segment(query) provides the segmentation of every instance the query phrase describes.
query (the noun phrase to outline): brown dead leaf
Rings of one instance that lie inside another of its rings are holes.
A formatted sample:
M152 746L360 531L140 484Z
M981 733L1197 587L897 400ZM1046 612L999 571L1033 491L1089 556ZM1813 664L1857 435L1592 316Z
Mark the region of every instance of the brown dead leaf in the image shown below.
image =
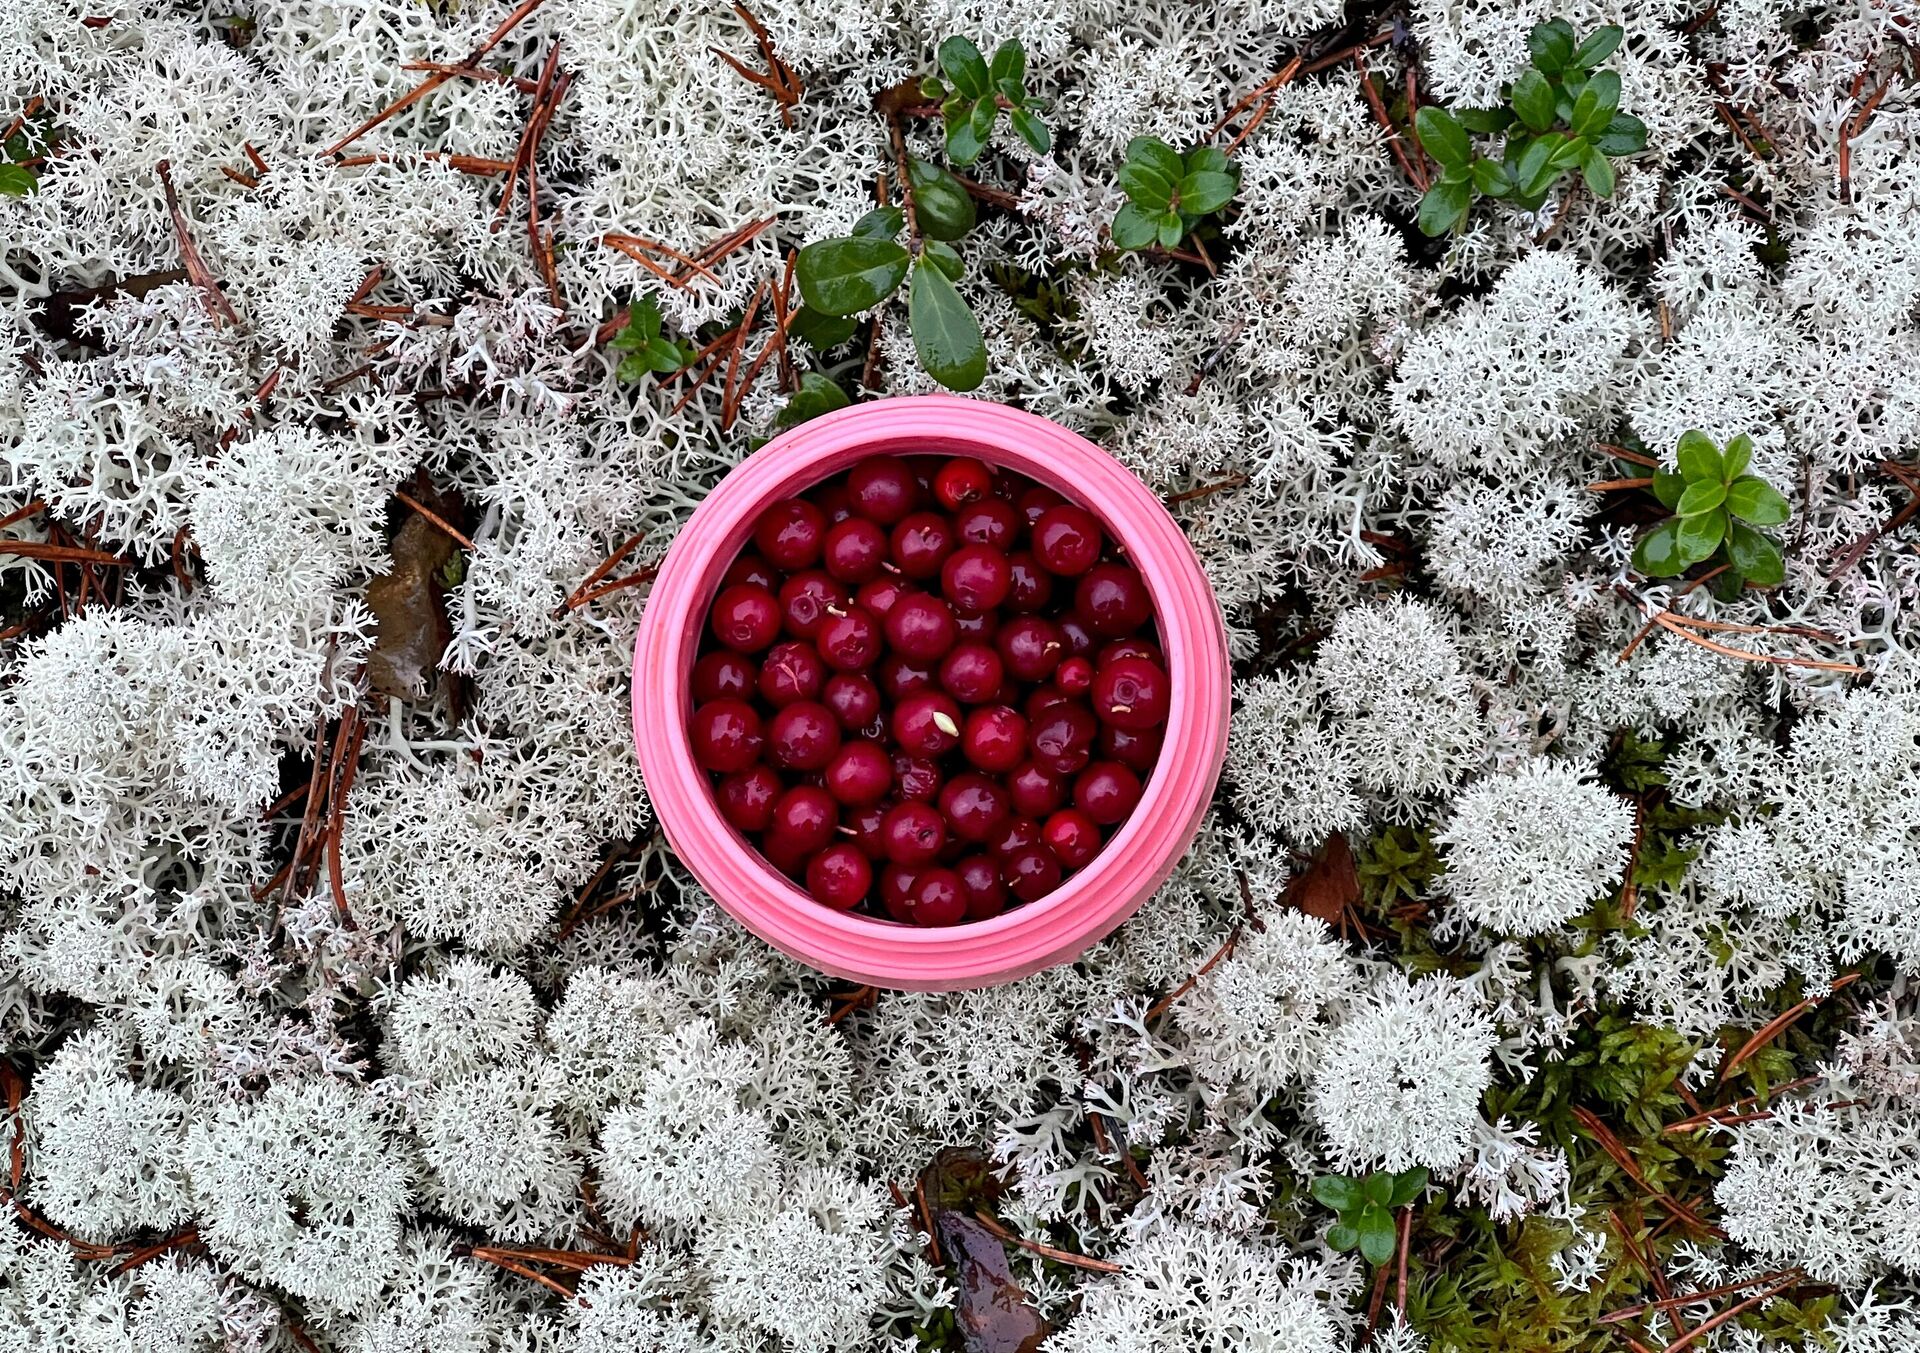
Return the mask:
M451 637L438 576L456 550L455 542L417 513L407 517L391 544L392 569L369 582L365 601L377 620L375 641L366 661L366 674L373 691L408 700L418 700L432 693L439 659Z
M974 1218L956 1211L936 1211L935 1222L944 1255L956 1278L957 1299L955 1313L967 1353L1036 1353L1053 1328L1033 1307L1027 1294L1013 1276L1004 1244Z
M1361 900L1361 889L1352 851L1345 835L1337 833L1327 839L1311 864L1290 881L1286 897L1290 905L1322 920L1330 926L1337 926Z

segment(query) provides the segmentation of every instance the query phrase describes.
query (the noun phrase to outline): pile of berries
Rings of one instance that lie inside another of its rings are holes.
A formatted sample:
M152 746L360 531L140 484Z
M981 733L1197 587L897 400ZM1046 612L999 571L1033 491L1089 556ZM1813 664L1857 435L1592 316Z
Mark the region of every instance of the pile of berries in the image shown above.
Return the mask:
M971 459L912 458L874 457L760 517L750 546L728 569L708 616L706 648L692 672L694 758L712 777L719 811L820 904L932 927L990 918L1012 903L1037 901L1090 861L1133 809L1159 752L1171 691L1146 585L1089 512L1042 485Z

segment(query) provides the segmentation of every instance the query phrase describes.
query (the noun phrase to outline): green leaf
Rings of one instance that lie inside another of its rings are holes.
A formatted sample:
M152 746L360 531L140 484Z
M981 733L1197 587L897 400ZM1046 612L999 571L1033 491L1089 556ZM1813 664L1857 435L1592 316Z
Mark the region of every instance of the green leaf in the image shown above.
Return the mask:
M1699 563L1712 555L1726 536L1727 518L1723 509L1717 508L1699 515L1678 519L1676 541L1680 555L1687 567Z
M1176 180L1168 178L1148 165L1130 160L1121 167L1117 176L1117 184L1133 203L1154 212L1164 209L1171 199Z
M1392 1175L1384 1172L1375 1172L1366 1176L1361 1182L1361 1192L1371 1208L1383 1208L1389 1205L1393 1190L1393 1182Z
M680 345L663 338L655 338L649 342L640 354L653 372L663 374L674 372L687 365L691 359L687 351Z
M998 106L993 96L989 94L979 99L973 106L969 121L970 128L976 138L984 143L990 138L998 115Z
M1718 482L1725 482L1722 455L1709 437L1697 430L1689 430L1681 435L1677 443L1676 458L1679 471L1690 482L1709 479Z
M1723 449L1723 477L1731 483L1744 473L1751 459L1753 447L1751 436L1742 432L1730 440Z
M1636 570L1648 577L1671 577L1683 572L1688 565L1679 546L1678 537L1678 520L1674 519L1660 523L1636 543L1633 553L1633 564Z
M1472 163L1470 173L1474 191L1484 196L1503 197L1509 194L1513 188L1512 180L1502 165L1484 157L1478 157Z
M829 316L803 304L789 328L789 336L803 342L817 353L824 353L849 340L857 330L858 322L851 318Z
M1556 170L1565 170L1579 165L1590 147L1584 139L1575 136L1564 138L1556 148L1550 160L1551 166Z
M1512 86L1509 99L1515 111L1528 128L1538 133L1548 131L1555 122L1555 98L1553 88L1537 70L1527 70Z
M1475 109L1471 108L1452 109L1452 116L1467 132L1481 134L1497 134L1511 125L1514 119L1513 114L1504 108Z
M1610 199L1616 185L1615 172L1609 160L1596 146L1588 145L1585 149L1582 160L1582 170L1585 184L1597 199Z
M924 258L942 271L952 281L959 281L964 272L964 262L958 252L949 245L940 241L928 240L924 248Z
M1326 1236L1328 1244L1337 1251L1344 1252L1349 1251L1359 1244L1359 1233L1354 1227L1345 1223L1336 1223L1328 1229Z
M909 321L916 353L924 370L947 389L964 392L979 387L987 371L987 354L979 323L948 277L935 266L914 267L908 301Z
M1691 481L1673 510L1682 518L1694 517L1720 508L1727 498L1727 487L1715 478Z
M922 79L920 86L920 91L923 98L928 101L938 103L943 101L947 96L947 91L943 82L935 76L927 76Z
M1349 1212L1362 1201L1360 1187L1354 1179L1343 1175L1323 1175L1315 1177L1310 1186L1310 1192L1317 1201L1338 1213Z
M990 71L990 80L995 87L1003 87L1010 84L1017 89L1024 89L1026 70L1026 56L1023 46L1018 40L1010 39L1001 43L992 56Z
M1609 122L1604 131L1595 139L1595 143L1607 156L1616 157L1638 153L1645 149L1647 141L1646 125L1637 118L1627 114L1616 114Z
M985 148L985 141L974 133L970 119L964 116L947 122L945 148L949 162L964 168L977 162Z
M1591 94L1595 96L1597 106L1605 112L1599 125L1590 132L1585 128L1576 126L1576 130L1583 134L1592 135L1603 129L1618 110L1621 94L1621 77L1614 71L1600 71L1591 76L1586 82L1581 98Z
M644 296L629 305L627 322L611 341L610 346L621 351L637 351L644 348L650 340L658 337L661 331L662 317L655 300L650 296Z
M989 74L987 64L975 44L964 36L954 35L942 40L937 50L937 60L946 77L957 90L968 99L977 99L988 92Z
M1769 587L1778 585L1784 579L1784 560L1778 544L1768 535L1741 523L1733 522L1728 537L1728 555L1735 569L1757 586Z
M855 223L852 234L857 237L894 239L904 227L904 210L897 206L884 206L868 212Z
M1212 146L1199 146L1190 150L1185 157L1184 170L1186 175L1198 173L1217 173L1229 175L1238 180L1238 166L1222 151Z
M1186 167L1180 156L1169 146L1158 138L1150 136L1139 136L1130 140L1127 149L1127 162L1151 169L1158 174L1170 185L1185 175Z
M908 160L908 178L912 189L918 227L925 237L937 240L961 239L976 223L976 211L972 198L952 174L930 162L910 156Z
M1182 211L1202 216L1218 210L1229 203L1237 190L1237 181L1233 175L1209 171L1190 172L1179 184L1179 204Z
M1620 45L1624 37L1624 31L1619 25L1608 25L1594 31L1580 44L1571 57L1571 63L1580 69L1591 70L1615 51Z
M1136 250L1148 247L1154 243L1158 229L1155 217L1135 203L1129 202L1120 208L1112 222L1111 231L1114 246L1121 250Z
M1535 137L1525 149L1513 174L1518 190L1527 196L1539 193L1549 186L1558 172L1552 163L1553 158L1565 143L1565 138L1558 133L1549 132Z
M638 353L632 353L621 359L616 369L616 374L621 381L630 382L639 380L649 372L650 368L644 356Z
M1424 1167L1416 1167L1393 1175L1391 1206L1398 1208L1412 1203L1426 1187L1429 1179L1429 1171Z
M1785 498L1769 484L1755 476L1743 476L1735 480L1726 492L1726 506L1732 515L1756 526L1771 526L1785 523L1790 513L1789 506Z
M1376 1266L1386 1264L1393 1256L1397 1247L1397 1229L1391 1213L1380 1207L1370 1206L1362 1211L1358 1220L1359 1247L1363 1257Z
M1420 107L1415 119L1415 125L1422 147L1444 168L1471 163L1473 156L1472 143L1465 129L1445 110L1434 105Z
M790 395L774 421L776 428L787 428L849 405L848 397L838 384L818 372L807 372L800 375L798 388Z
M1684 475L1664 467L1657 467L1653 471L1651 488L1657 499L1670 511L1674 510L1687 486L1687 481Z
M1466 217L1470 207L1471 189L1469 184L1443 179L1431 186L1421 200L1418 212L1418 224L1423 233L1431 237L1443 235L1456 228Z
M38 186L37 176L32 170L21 165L9 163L0 163L0 195L23 197L36 191Z
M1158 218L1157 233L1161 247L1168 249L1176 249L1184 237L1187 229L1184 220L1177 212L1169 211Z
M892 240L869 237L852 237L818 241L801 249L796 260L796 274L805 303L825 316L842 317L869 310L897 290L908 274L911 259L906 249Z
M1566 20L1557 19L1551 22L1537 25L1529 32L1528 44L1533 66L1539 71L1550 75L1558 73L1567 67L1574 55L1576 44L1574 30Z
M1052 142L1049 128L1041 119L1026 108L1017 106L1010 110L1010 122L1015 131L1036 155L1044 155L1050 150Z

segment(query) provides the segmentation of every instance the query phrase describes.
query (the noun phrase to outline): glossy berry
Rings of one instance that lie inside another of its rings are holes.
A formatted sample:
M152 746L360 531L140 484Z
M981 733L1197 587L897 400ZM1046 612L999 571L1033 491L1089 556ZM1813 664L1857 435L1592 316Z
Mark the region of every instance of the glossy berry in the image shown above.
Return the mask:
M1030 529L1051 509L1065 503L1065 499L1056 491L1042 485L1035 484L1023 489L1017 497L1016 505Z
M1151 617L1151 603L1145 584L1136 570L1121 564L1101 563L1093 566L1078 582L1074 605L1095 635L1110 638L1124 636L1142 627Z
M946 820L933 808L923 803L906 802L895 805L887 812L882 830L884 848L889 860L902 865L922 865L934 861L947 841Z
M1074 787L1074 805L1094 822L1104 826L1114 825L1124 820L1138 803L1142 790L1140 778L1129 768L1111 760L1092 763L1076 780Z
M822 701L835 715L844 731L853 732L869 725L880 715L882 707L881 694L878 687L869 676L850 673L837 673L826 680L821 697Z
M822 561L826 572L838 581L855 585L864 584L880 576L887 558L888 535L879 525L864 518L849 517L828 529L825 538Z
M749 584L763 587L770 591L777 591L780 575L762 557L752 553L743 553L731 564L721 580L722 588L743 584Z
M1038 612L1047 606L1052 599L1054 588L1053 576L1042 568L1033 554L1027 551L1015 551L1008 555L1011 582L1005 605L1008 610L1022 614Z
M838 824L838 807L825 789L811 785L796 785L786 791L776 803L768 831L770 836L791 847L810 852L821 849L831 841Z
M1033 553L1043 567L1053 574L1076 577L1086 572L1098 559L1103 541L1098 521L1084 509L1071 504L1061 503L1046 510L1033 525L1031 535Z
M938 808L947 822L949 834L956 839L976 844L985 842L1009 815L1010 808L1006 791L982 774L966 773L949 780L939 793Z
M1095 714L1104 722L1131 731L1140 731L1165 726L1170 707L1170 682L1164 669L1142 657L1122 657L1102 665L1094 677L1092 702Z
M1085 866L1099 853L1102 841L1099 825L1083 811L1070 808L1055 812L1043 823L1041 833L1043 842L1065 870L1076 870Z
M861 585L854 597L855 602L875 616L882 618L888 615L896 603L907 591L906 585L899 579L890 575L880 577Z
M816 700L821 693L826 681L826 668L813 646L803 641L784 641L773 646L763 659L757 681L757 689L762 699L777 708L800 700Z
M925 593L916 592L903 595L886 615L884 624L887 643L897 653L906 658L923 663L935 662L951 648L959 636L952 611L943 600Z
M1011 548L1026 524L1013 505L1000 498L987 498L963 509L956 514L955 525L958 538L963 544L978 544L1005 551Z
M1097 646L1095 637L1082 618L1074 611L1054 618L1071 656L1086 657L1093 654Z
M799 638L813 639L826 619L834 612L845 608L849 600L846 589L822 570L808 570L791 576L780 588L779 599L783 622L788 633Z
M771 506L761 516L754 530L754 544L760 553L774 569L789 573L810 568L820 559L827 526L826 516L817 505L805 500L790 500Z
M960 708L954 700L943 692L924 691L903 698L894 709L892 725L895 739L901 748L914 755L940 756L958 744L962 730Z
M957 874L951 869L937 867L924 870L916 879L908 898L908 910L915 924L923 926L946 926L959 923L966 918L967 898Z
M703 655L696 663L692 674L691 691L695 703L701 703L722 698L745 699L755 690L756 672L751 661L729 650L716 650Z
M891 760L892 787L901 799L929 803L935 800L944 781L939 765L935 760L898 751Z
M957 511L966 505L987 498L993 490L993 475L985 464L974 458L958 457L946 461L935 474L933 485L935 496L948 511Z
M998 651L1010 676L1024 682L1042 682L1051 677L1064 656L1064 643L1056 626L1050 621L1037 616L1019 616L1003 625L997 640Z
M1160 647L1148 640L1136 635L1110 641L1100 646L1094 661L1097 668L1122 658L1140 658L1161 667L1165 664Z
M1098 722L1085 706L1070 702L1063 702L1048 708L1032 721L1029 734L1029 747L1034 761L1042 768L1056 774L1073 774L1084 768L1091 759L1093 743L1098 731Z
M849 841L873 862L885 860L884 837L884 823L886 814L892 805L884 801L850 808L843 816L843 824Z
M987 843L990 852L1003 860L1007 857L1021 851L1041 844L1040 825L1034 818L1015 815L1006 819Z
M998 865L990 856L977 854L962 857L953 868L966 904L966 921L988 920L1005 909L1007 896Z
M722 773L742 771L757 762L764 744L763 722L754 708L741 700L719 699L697 707L690 723L690 737L694 759L705 770Z
M879 891L883 907L891 918L904 924L915 924L911 908L911 895L920 873L921 869L889 862L880 870Z
M988 546L967 545L952 553L941 568L941 592L956 610L964 614L977 614L997 608L1007 599L1012 587L1012 569L1007 554Z
M1021 816L1038 819L1044 818L1058 810L1066 801L1068 782L1062 777L1052 773L1031 762L1026 762L1016 767L1006 780L1012 810Z
M1054 675L1054 684L1065 696L1076 697L1084 695L1092 689L1095 675L1094 665L1083 656L1072 656L1062 662Z
M1007 855L1002 862L1002 876L1010 892L1023 903L1036 901L1056 889L1063 877L1061 866L1051 851L1040 845L1033 845Z
M756 652L767 647L778 637L782 618L779 604L772 591L756 583L741 583L724 588L715 600L712 610L711 628L716 639L728 648L741 652Z
M962 755L973 766L988 773L1003 774L1013 770L1025 760L1028 752L1028 722L1020 713L1005 705L988 705L970 711L962 728L960 744Z
M864 901L872 887L873 873L870 861L854 844L843 842L825 847L808 861L805 873L807 890L814 899L838 911L850 911Z
M861 805L880 801L893 786L893 761L879 744L867 741L843 742L825 766L824 775L825 787L840 804Z
M941 660L938 670L938 680L941 687L963 704L978 704L997 698L1003 685L1004 673L1002 660L994 649L981 642L962 642L957 645Z
M1163 730L1158 728L1137 732L1109 724L1103 726L1097 741L1098 751L1103 758L1116 761L1140 773L1150 771L1156 762L1163 739Z
M875 456L857 463L848 474L846 485L850 506L855 514L887 527L895 525L913 511L919 502L920 490L918 480L905 461L889 456Z
M816 651L827 666L844 673L863 671L872 666L883 650L880 626L869 612L857 605L847 607L837 614L826 616L814 634Z
M905 577L919 581L930 579L940 574L943 564L956 548L956 540L949 521L944 515L931 512L913 512L893 528L890 539L890 553L893 562Z
M824 705L803 699L779 709L767 726L766 755L775 766L789 770L812 771L824 769L839 749L841 734L838 722Z
M723 815L732 826L744 833L758 833L766 830L772 820L774 806L783 790L781 779L770 767L755 765L723 777L716 790L716 798Z
M956 611L955 620L959 641L964 642L970 640L990 644L997 633L1002 621L997 612L989 610L976 613Z
M880 686L885 698L896 703L909 695L934 689L936 683L934 666L914 663L897 654L890 654L881 661L877 671Z

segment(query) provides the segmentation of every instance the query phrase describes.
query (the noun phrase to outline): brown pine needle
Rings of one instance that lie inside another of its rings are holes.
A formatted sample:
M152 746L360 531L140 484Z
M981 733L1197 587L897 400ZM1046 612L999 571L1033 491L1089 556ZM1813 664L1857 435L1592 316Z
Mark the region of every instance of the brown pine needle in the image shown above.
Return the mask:
M1857 981L1862 974L1854 972L1844 974L1833 982L1827 992L1806 998L1762 1026L1734 1053L1723 1061L1715 1077L1716 1084L1723 1082L1779 1035L1803 1014Z
M1391 119L1378 92L1371 81L1364 56L1357 54L1355 59L1359 76L1361 92L1371 111L1375 121L1386 134L1388 148L1406 178L1415 188L1424 193L1429 186L1424 171L1416 165L1407 153L1403 136Z
M975 1217L986 1229L1004 1242L1011 1243L1030 1252L1066 1265L1104 1274L1117 1274L1123 1271L1120 1265L1078 1254L1024 1238L1010 1230L984 1210L976 1210Z
M1700 1111L1688 1118L1666 1125L1662 1134L1672 1135L1739 1119L1744 1111L1760 1103L1763 1097L1757 1094L1744 1097L1720 1108ZM1770 1099L1815 1083L1821 1078L1815 1076L1807 1076L1771 1088L1766 1098Z
M1596 448L1614 457L1651 468L1658 468L1660 463L1656 458L1620 445L1601 442L1595 442Z
M1771 1283L1790 1276L1796 1279L1804 1276L1799 1269L1785 1269L1761 1276L1616 1310L1599 1317L1595 1323L1602 1324L1619 1323L1651 1312L1671 1309L1734 1293L1752 1287Z
M402 63L400 68L405 71L434 73L450 77L472 79L488 83L509 83L519 92L530 94L536 91L537 81L523 77L504 75L496 71L436 62L416 61Z
M1189 977L1148 1009L1143 1017L1143 1022L1152 1020L1165 1013L1178 999L1186 994L1210 971L1220 962L1231 956L1242 932L1242 926L1236 925L1212 956Z
M1637 489L1651 486L1653 481L1652 477L1639 477L1599 481L1585 486L1585 491L1594 493Z
M1668 1345L1663 1353L1676 1353L1737 1316L1795 1285L1800 1279L1799 1270L1791 1270L1788 1276L1773 1283L1761 1291L1712 1316Z
M171 175L169 162L163 159L155 166L162 185L168 211L176 236L178 251L189 280L203 293L209 308L216 316L238 326L239 318L200 253L192 237L187 220L180 206Z
M1652 1185L1629 1150L1597 1115L1583 1107L1575 1106L1570 1112L1582 1128L1652 1201L1675 1217L1706 1233L1725 1239L1725 1232L1703 1220L1695 1210Z
M402 490L395 488L394 496L426 521L469 551L476 550L475 543L466 535L448 522L441 516Z
M721 279L702 263L666 245L638 236L611 233L601 237L603 243L640 263L675 288L683 288L691 283L693 276L701 276L719 285ZM643 254L642 250L663 255L683 265L683 271L692 275L682 275L665 270Z
M41 542L6 540L0 542L0 557L10 556L61 563L95 564L112 567L126 566L127 560L121 556L91 549Z
M804 92L804 86L792 69L777 54L767 30L738 0L734 0L733 9L753 35L767 68L765 73L756 72L737 59L716 47L710 47L709 51L750 83L766 91L776 103L782 124L790 130L794 125L792 110L798 103Z
M36 498L5 514L0 516L0 530L46 509L46 504L43 499Z

